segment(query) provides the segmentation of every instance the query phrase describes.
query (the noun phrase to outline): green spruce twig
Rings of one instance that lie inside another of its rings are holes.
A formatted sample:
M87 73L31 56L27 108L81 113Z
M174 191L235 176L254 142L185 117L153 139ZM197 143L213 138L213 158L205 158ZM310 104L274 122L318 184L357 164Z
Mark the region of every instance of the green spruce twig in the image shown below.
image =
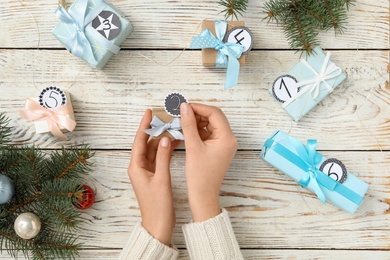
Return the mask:
M245 12L247 8L248 0L220 0L219 4L223 6L224 8L224 10L220 12L223 13L224 13L225 18L227 21L230 17L232 21L234 18L238 20L238 15L242 16L244 12Z
M7 202L0 205L0 252L6 251L15 258L20 251L28 259L38 260L47 259L76 259L80 245L74 232L82 221L80 217L81 213L73 204L77 200L76 196L82 192L81 187L84 181L83 177L90 171L91 167L89 160L93 155L89 146L73 147L49 153L45 153L35 147L19 147L8 143L12 130L8 125L9 121L4 114L0 114L0 172L10 178L14 184L15 192L12 198ZM25 212L31 212L37 215L41 221L42 227L37 236L31 239L24 239L18 236L14 229L14 222L18 215Z
M347 16L347 12L355 0L269 0L264 5L264 9L267 15L268 22L275 22L282 27L291 48L305 51L311 53L315 46L319 44L317 37L320 31L334 30L336 35L344 33Z

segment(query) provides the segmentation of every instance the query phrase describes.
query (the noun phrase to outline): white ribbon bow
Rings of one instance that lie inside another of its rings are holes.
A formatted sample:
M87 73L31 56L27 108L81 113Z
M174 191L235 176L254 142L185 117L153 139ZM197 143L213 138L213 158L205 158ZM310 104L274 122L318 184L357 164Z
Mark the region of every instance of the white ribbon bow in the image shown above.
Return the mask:
M328 84L327 80L329 80L337 77L343 72L340 68L333 63L328 66L330 58L330 51L326 55L324 62L321 69L319 74L309 63L302 59L301 62L307 67L315 74L314 78L309 80L297 83L297 88L304 87L295 97L287 101L282 106L285 107L310 90L310 95L312 99L317 98L320 92L320 88L322 81L327 89L328 89L329 93L333 92L334 88Z

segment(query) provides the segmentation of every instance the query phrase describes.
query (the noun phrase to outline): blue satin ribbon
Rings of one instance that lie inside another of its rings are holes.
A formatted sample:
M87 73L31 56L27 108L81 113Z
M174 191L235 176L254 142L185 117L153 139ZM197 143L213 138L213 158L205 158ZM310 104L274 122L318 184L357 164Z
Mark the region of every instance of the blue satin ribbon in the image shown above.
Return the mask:
M60 5L55 12L58 19L63 22L70 25L71 35L64 43L65 47L74 55L80 58L87 57L91 57L94 62L97 63L91 44L85 34L85 30L86 26L106 8L108 4L101 0L97 4L87 15L88 4L89 0L82 0L76 2L77 8L71 8L70 7L68 11ZM103 47L112 52L116 54L120 48L105 38L101 35L95 30L91 30L94 35L94 37L98 37L99 41Z
M325 204L326 198L322 190L321 186L331 191L335 191L349 200L358 205L363 201L363 197L348 188L330 177L318 169L316 165L320 163L323 156L316 151L317 140L308 140L306 146L296 139L290 138L289 140L293 145L297 154L293 152L271 139L268 139L264 145L266 149L271 149L298 167L306 173L298 182L303 187L308 187L312 189L320 200Z
M238 60L241 56L244 49L244 46L235 43L223 42L224 37L227 29L227 22L222 20L214 21L215 25L216 37L207 28L201 32L198 36L192 38L190 46L191 49L212 48L218 51L216 59L216 67L223 68L227 68L226 78L225 82L224 89L228 89L237 85L240 67L239 61Z

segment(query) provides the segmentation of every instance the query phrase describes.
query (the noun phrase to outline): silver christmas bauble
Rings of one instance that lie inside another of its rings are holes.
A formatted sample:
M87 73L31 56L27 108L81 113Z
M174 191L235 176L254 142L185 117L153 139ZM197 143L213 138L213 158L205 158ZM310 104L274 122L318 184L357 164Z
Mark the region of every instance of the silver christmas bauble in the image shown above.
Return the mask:
M14 186L12 180L8 177L2 174L0 174L0 205L5 203L7 202L13 197L14 193Z
M41 222L38 216L37 217L34 213L26 212L28 213L23 213L19 215L16 219L14 223L14 229L18 236L24 239L31 239L37 236L40 231L41 227Z

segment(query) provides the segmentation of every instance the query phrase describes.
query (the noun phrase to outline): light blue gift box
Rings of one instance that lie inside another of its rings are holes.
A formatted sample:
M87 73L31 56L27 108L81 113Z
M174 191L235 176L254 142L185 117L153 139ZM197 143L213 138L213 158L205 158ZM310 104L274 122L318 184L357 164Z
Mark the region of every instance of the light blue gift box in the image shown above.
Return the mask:
M320 47L316 47L310 55L303 59L286 74L293 76L297 80L300 90L296 96L285 102L282 105L284 109L291 117L294 121L298 121L307 113L333 91L340 83L346 79L346 75L330 60L330 55L329 51L326 56ZM270 92L272 95L272 88Z
M368 188L367 184L352 174L348 172L346 180L342 183L335 180L323 172L319 170L321 164L327 159L315 150L316 146L316 140L309 140L306 146L297 139L292 137L281 131L277 131L266 141L260 156L266 161L289 176L304 187L317 194L320 200L324 202L328 201L340 208L352 214L355 212L361 203Z
M71 53L87 62L92 68L102 69L112 56L113 54L117 54L120 50L120 46L131 32L132 32L133 28L129 21L124 18L115 7L102 0L77 0L66 10L60 5L56 11L56 16L62 21L53 29L52 33ZM110 11L118 16L121 25L119 34L114 38L110 40L102 35L95 29L92 26L92 21L103 11Z

